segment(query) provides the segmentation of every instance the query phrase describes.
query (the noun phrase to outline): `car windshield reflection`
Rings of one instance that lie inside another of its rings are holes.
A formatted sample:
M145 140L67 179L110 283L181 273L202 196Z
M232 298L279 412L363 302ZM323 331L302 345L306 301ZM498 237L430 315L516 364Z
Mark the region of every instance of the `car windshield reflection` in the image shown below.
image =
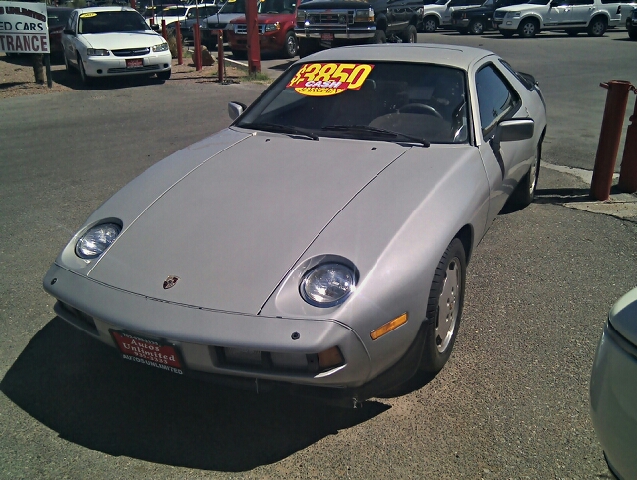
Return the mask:
M83 34L96 34L101 33L124 32L150 30L150 28L139 14L133 11L107 11L103 12L91 12L80 15L78 33Z
M259 130L259 124L293 128L322 137L411 141L423 144L434 143L466 143L468 139L465 76L463 71L445 66L403 63L356 64L352 63L314 63L300 64L285 73L269 92L249 109L236 125Z

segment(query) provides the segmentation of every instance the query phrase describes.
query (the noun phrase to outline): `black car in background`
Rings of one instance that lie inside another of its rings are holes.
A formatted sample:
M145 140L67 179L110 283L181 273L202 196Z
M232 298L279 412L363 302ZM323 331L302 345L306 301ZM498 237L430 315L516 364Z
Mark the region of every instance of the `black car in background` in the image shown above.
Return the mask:
M452 14L452 27L457 30L462 34L470 33L479 35L487 30L494 29L493 16L496 9L520 4L527 3L529 0L486 0L482 5L454 11Z
M61 56L63 53L63 49L61 40L63 31L74 8L48 6L47 9L47 20L49 32L50 51L52 55L56 55Z
M626 21L626 27L629 36L631 40L637 40L637 8L633 8L632 12Z

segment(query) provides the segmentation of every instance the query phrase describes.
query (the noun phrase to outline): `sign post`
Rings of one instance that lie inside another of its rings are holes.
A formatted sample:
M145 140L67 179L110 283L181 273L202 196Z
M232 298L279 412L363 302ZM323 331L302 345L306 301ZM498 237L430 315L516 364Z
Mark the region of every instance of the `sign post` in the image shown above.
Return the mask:
M0 24L2 28L0 32L0 52L39 55L45 55L47 70L48 86L52 87L49 56L50 52L49 35L47 23L47 12L45 3L3 1L0 5ZM41 62L34 62L34 66L41 65Z

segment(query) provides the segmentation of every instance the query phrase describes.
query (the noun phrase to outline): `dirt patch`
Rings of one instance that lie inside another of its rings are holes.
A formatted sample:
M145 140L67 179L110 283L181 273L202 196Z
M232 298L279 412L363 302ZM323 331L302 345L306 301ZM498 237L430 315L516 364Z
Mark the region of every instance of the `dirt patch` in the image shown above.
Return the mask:
M74 71L67 72L63 63L58 59L53 61L51 67L51 73L53 84L51 89L46 85L40 85L35 82L31 57L27 55L17 56L8 56L4 53L0 53L0 99L25 95L44 94L56 92L87 89L82 83L78 73ZM167 82L218 83L218 71L217 64L210 66L204 66L201 71L197 71L191 58L184 58L183 65L178 65L177 59L173 59L171 79ZM244 70L226 63L224 77L225 82L238 83L248 80ZM126 78L125 81L140 81L140 78Z

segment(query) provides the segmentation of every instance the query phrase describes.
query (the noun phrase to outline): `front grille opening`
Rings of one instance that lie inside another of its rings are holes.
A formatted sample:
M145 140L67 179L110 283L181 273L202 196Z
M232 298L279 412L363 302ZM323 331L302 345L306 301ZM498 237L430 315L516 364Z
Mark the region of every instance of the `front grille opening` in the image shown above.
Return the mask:
M335 368L345 363L338 347L333 347L323 352L313 354L278 352L272 352L219 346L213 347L215 356L220 366L245 368L246 370L301 373L315 374Z
M63 318L73 321L80 327L92 333L97 334L98 332L93 317L63 302L58 302L58 305L61 311L55 312Z

